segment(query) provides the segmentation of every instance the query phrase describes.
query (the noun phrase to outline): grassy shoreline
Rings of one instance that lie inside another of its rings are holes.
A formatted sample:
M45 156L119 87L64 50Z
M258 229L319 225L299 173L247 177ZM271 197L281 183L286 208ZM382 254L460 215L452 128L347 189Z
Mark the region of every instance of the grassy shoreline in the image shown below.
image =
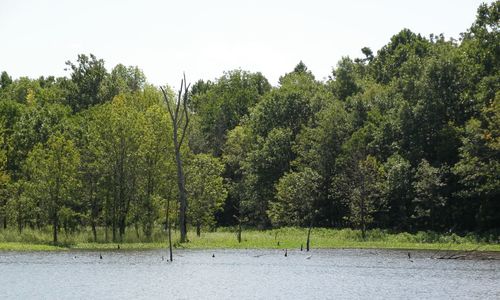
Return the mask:
M372 249L395 249L459 251L491 251L500 252L500 244L497 239L490 237L480 237L470 234L463 237L453 234L441 234L432 232L404 233L393 234L383 230L371 230L367 232L366 240L362 240L359 230L343 229L329 229L317 228L312 230L311 241L311 248L316 249L343 249L347 248ZM134 232L128 232L121 243L104 242L104 233L100 232L96 243L92 242L92 237L89 231L85 231L68 235L61 234L61 243L57 246L50 244L50 231L35 231L27 230L21 234L14 231L0 230L0 251L54 251L77 250L117 250L119 244L121 250L140 250L163 249L167 248L165 234L159 230L153 234L151 241L146 241ZM176 249L300 249L302 244L305 248L306 229L298 228L285 228L262 231L254 230L243 231L241 244L237 242L234 231L229 228L223 228L215 232L203 232L199 238L194 232L189 232L189 243L175 244ZM177 233L174 233L173 240L178 240Z

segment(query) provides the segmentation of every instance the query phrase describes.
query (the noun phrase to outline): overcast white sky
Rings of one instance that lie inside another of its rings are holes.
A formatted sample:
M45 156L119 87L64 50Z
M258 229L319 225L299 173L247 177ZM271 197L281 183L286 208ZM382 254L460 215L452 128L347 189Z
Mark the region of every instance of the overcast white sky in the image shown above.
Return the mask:
M301 59L319 79L325 79L342 56L361 57L360 49L366 45L375 51L388 42L391 37L405 27L427 36L432 33L458 38L459 33L465 31L475 19L476 10L480 3L493 1L467 0L377 0L324 1L318 0L289 1L257 0L252 1L220 0L201 1L189 0L165 1L143 0L138 1L98 0L73 1L37 0L0 0L0 71L5 70L13 77L49 75L64 76L65 60L75 61L78 53L92 53L106 61L106 66L109 70L118 63L140 66L151 83L178 86L183 70L191 82L200 79L213 79L222 75L223 71L238 69L261 72L275 85L280 75L290 71Z

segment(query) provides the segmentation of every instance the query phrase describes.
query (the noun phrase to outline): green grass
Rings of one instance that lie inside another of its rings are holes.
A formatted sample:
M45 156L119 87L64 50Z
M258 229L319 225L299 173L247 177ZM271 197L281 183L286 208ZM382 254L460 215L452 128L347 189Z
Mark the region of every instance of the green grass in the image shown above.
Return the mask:
M366 248L389 249L455 250L464 250L500 251L500 244L497 237L489 236L479 236L471 234L464 236L459 236L455 234L441 234L433 232L403 233L392 234L387 231L374 229L367 232L366 238L362 239L360 231L348 229L330 229L314 228L311 235L311 248ZM262 231L254 230L244 230L242 234L242 243L237 242L235 232L230 228L222 228L215 232L203 232L199 238L193 231L188 234L189 242L183 244L175 243L175 248L198 249L211 249L215 248L230 249L297 249L305 245L307 229L297 228L286 228ZM59 237L60 243L56 246L51 244L52 237L50 227L45 230L25 230L20 234L14 230L0 230L0 250L31 251L41 251L75 249L90 250L116 250L118 243L106 242L103 229L98 231L98 242L94 244L90 230L85 230L70 234L61 233ZM151 239L147 242L141 234L137 235L134 229L129 229L120 244L120 249L126 250L157 249L166 247L166 234L160 230L155 231ZM174 242L179 239L177 230L173 237Z
M476 249L486 251L500 251L500 243L487 243L472 236L466 237L460 237L456 235L441 235L433 233L420 232L416 234L401 233L397 234L391 234L381 230L372 230L367 232L367 237L363 241L360 231L348 229L319 229L313 229L311 236L311 248L372 248L395 249L417 249L440 250L471 250ZM251 248L255 249L262 248L271 249L286 248L291 249L305 246L307 230L298 228L285 228L265 231L252 230L242 232L242 243L238 243L233 232L225 230L219 230L218 232L202 233L201 237L189 236L190 242L181 246L193 249L202 248L227 248L231 249L244 248Z
M50 245L44 244L18 243L16 242L0 242L0 251L4 250L13 251L49 251L60 250L58 251L69 249L67 248Z

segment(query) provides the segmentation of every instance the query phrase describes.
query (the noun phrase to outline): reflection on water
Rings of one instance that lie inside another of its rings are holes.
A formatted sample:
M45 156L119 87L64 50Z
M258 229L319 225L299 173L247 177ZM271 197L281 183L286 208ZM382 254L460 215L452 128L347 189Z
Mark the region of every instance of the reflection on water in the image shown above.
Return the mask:
M28 253L12 252L0 252L0 299L31 299L35 298L54 299L88 298L95 299L309 299L337 299L354 298L385 299L389 298L440 299L453 298L500 299L500 260L442 260L430 259L432 252L413 252L410 261L405 251L374 250L315 250L309 253L289 250L287 258L281 250L223 250L175 251L173 264L166 261L167 251L146 251L102 252L103 260L99 259L99 252L77 251L53 253L39 252Z

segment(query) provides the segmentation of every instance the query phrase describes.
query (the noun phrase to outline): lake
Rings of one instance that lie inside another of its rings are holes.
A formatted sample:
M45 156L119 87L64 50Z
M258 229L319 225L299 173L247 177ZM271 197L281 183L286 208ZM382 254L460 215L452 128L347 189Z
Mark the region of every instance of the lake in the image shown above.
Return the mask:
M424 251L411 251L411 261L407 255L407 251L385 250L314 250L310 252L288 251L286 258L282 250L179 250L174 253L174 262L166 262L167 252L163 250L149 251L107 251L103 252L81 251L51 252L0 252L0 299L343 299L347 298L362 299L500 299L500 260L455 260L431 259L437 253Z

